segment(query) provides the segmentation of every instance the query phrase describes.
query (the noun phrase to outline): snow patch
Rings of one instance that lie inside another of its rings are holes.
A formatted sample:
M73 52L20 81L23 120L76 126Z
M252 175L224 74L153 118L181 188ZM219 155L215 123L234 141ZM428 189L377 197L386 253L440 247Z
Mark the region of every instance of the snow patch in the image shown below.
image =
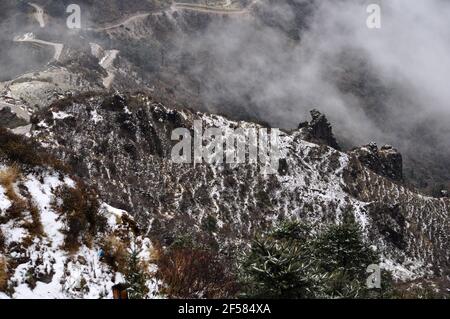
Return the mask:
M11 219L8 223L1 225L0 224L0 228L5 238L5 245L7 246L13 243L19 243L28 235L28 231L23 228L19 226L12 220Z
M113 228L118 225L119 222L124 214L128 214L124 211L119 209L117 209L105 203L103 203L100 209L104 216L107 218L108 224L111 228Z
M103 117L102 116L98 114L97 110L95 110L91 111L91 113L92 121L96 124L102 121L103 121Z
M71 117L73 117L73 115L71 115L65 112L60 111L58 112L52 112L53 118L56 120L61 120Z
M4 188L0 185L0 214L7 210L11 205L11 204L10 200L6 196Z
M64 226L60 220L58 214L51 209L51 203L53 199L53 195L52 192L58 187L62 185L62 182L56 176L50 175L45 176L43 185L34 175L28 175L27 179L23 184L28 188L33 200L37 205L41 213L41 221L44 227L45 233L51 238L54 248L64 243L64 237L60 231Z
M399 264L388 258L383 258L380 264L381 268L387 270L391 272L394 279L399 280L404 282L407 281L414 280L418 278L422 277L428 274L431 275L433 271L428 270L424 262L417 260L413 260L407 259L403 264Z

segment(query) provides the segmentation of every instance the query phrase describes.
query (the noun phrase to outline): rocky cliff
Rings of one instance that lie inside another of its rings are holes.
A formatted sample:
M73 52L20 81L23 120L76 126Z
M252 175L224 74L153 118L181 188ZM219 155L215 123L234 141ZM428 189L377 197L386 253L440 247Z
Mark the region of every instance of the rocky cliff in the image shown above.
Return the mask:
M141 95L131 96L115 95L85 97L56 104L35 118L33 134L40 142L76 168L82 178L96 184L103 199L116 207L129 211L149 234L169 244L180 234L191 233L232 250L276 221L285 218L312 221L318 225L337 222L344 212L351 211L363 227L368 237L380 250L385 258L385 266L394 269L399 277L417 277L428 273L443 274L448 270L448 225L449 199L434 199L417 193L366 167L366 163L353 154L348 155L330 147L303 141L301 130L282 134L281 150L284 156L279 174L265 175L254 165L203 164L197 165L172 163L170 155L174 143L170 138L172 130L180 126L192 130L194 120L203 120L205 127L260 127L256 124L230 121L224 117L168 108L147 96ZM207 220L214 220L214 231L205 231L204 225Z

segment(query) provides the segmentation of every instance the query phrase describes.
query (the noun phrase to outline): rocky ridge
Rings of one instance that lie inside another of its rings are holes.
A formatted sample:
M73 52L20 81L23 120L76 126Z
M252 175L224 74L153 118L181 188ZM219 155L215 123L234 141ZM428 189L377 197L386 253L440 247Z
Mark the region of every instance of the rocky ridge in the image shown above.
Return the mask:
M256 234L282 218L314 221L317 225L338 222L343 212L351 211L384 256L384 265L393 269L399 278L412 278L433 274L444 275L448 270L448 227L449 199L436 199L421 195L369 169L353 154L348 155L330 147L311 143L302 139L302 130L282 134L281 148L285 158L279 174L265 176L255 165L206 165L174 164L169 157L174 143L170 138L172 130L179 127L192 128L193 120L203 120L205 127L261 127L254 123L230 121L224 117L168 108L144 95L129 96L115 95L111 96L93 96L54 105L34 119L33 136L63 159L75 166L78 173L97 186L103 198L114 206L131 212L139 224L155 238L169 244L180 234L190 233L212 242L225 251L232 251ZM213 231L207 231L202 227L206 219L213 219L216 226Z

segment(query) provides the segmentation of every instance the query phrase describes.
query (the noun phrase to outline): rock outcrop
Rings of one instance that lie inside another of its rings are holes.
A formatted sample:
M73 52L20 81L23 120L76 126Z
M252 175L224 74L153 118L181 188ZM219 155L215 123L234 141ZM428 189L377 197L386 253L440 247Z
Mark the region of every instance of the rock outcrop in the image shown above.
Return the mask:
M396 149L389 145L385 145L378 149L377 143L373 143L360 147L354 149L349 152L350 155L354 155L364 165L379 175L386 177L394 181L398 181L399 182L403 180L403 163L402 156Z
M304 122L299 124L299 128L303 135L304 139L318 144L322 144L327 145L337 150L341 150L341 149L336 140L333 133L332 127L326 116L317 110L315 109L310 112L312 118L311 122Z
M8 128L12 129L23 126L27 125L29 122L29 115L26 114L26 112L13 105L7 104L0 102L0 127Z

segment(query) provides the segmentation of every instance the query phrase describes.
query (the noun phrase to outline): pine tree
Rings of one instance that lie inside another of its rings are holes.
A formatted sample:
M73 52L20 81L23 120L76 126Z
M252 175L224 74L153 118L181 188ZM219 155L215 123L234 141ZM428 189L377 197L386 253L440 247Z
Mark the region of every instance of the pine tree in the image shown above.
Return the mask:
M389 274L383 277L382 291L369 291L366 286L367 275L366 270L368 265L379 263L379 258L377 254L364 239L363 232L361 228L355 220L353 214L346 214L341 224L328 226L324 231L314 236L311 227L297 222L286 222L276 227L265 235L253 241L250 250L244 254L240 266L240 272L241 283L244 290L244 297L271 298L366 298L387 296L389 285Z
M367 266L379 263L379 258L377 254L364 239L364 237L362 229L355 219L353 213L345 213L340 224L330 226L315 240L313 250L314 257L321 271L330 275L327 285L326 292L327 296L333 298L362 298L369 297L369 291L366 286L366 280L368 275L366 272Z
M371 264L377 264L379 261L377 254L364 239L363 232L359 224L356 222L353 214L349 213L344 215L342 223L337 225L332 225L315 240L314 247L314 251L315 257L318 261L322 269L327 272L332 273L342 272L354 279L362 280L367 277L366 268Z
M254 240L250 250L243 258L241 266L241 282L245 290L244 297L259 298L282 298L286 299L313 298L320 294L321 288L328 275L319 273L313 261L309 258L310 254L308 241L309 229L303 225L298 223L286 222L277 227L265 237Z
M146 275L142 268L141 262L139 256L140 252L137 248L133 248L129 256L128 260L126 278L127 283L129 286L128 291L130 299L145 299L148 292L148 289L146 285Z

